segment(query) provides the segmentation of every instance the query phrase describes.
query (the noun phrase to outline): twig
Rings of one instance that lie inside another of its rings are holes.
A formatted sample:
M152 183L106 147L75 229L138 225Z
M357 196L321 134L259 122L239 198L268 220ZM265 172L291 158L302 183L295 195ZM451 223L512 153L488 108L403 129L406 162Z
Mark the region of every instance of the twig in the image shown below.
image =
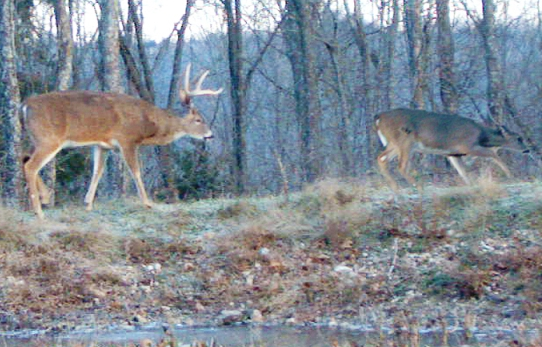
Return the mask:
M277 162L281 176L283 185L283 191L285 202L286 203L288 203L289 199L289 183L285 166L284 165L281 157L276 148L273 152L275 158Z
M396 238L394 238L394 244L393 246L394 252L391 265L388 271L387 275L388 281L390 281L396 264L397 259L398 247L398 239Z

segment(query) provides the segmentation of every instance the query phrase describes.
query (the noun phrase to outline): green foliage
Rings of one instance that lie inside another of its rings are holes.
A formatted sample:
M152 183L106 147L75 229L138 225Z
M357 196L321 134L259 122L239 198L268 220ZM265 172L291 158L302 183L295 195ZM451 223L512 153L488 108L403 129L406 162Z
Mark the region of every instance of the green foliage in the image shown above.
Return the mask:
M217 165L211 160L209 151L192 151L186 150L181 153L179 163L182 173L182 177L178 178L175 184L180 198L184 200L189 199L200 199L213 196L222 191L225 184L221 179L220 173Z
M464 272L450 273L437 271L428 276L424 281L424 285L430 294L442 296L459 296L460 299L469 299L473 298L480 299L483 293L483 288L488 282L488 275L486 271L469 270Z
M451 288L455 285L456 281L453 277L446 273L431 271L427 276L423 282L424 287L432 294L445 294Z
M258 210L256 206L247 202L241 201L237 201L218 210L217 212L217 216L222 219L228 219L243 216L253 216L257 215Z
M85 174L89 174L89 168L87 163L88 157L82 151L76 150L70 150L65 152L61 152L57 157L57 174L56 191L58 200L69 200L73 197L84 193L85 189L87 189L86 185L80 182L85 179Z

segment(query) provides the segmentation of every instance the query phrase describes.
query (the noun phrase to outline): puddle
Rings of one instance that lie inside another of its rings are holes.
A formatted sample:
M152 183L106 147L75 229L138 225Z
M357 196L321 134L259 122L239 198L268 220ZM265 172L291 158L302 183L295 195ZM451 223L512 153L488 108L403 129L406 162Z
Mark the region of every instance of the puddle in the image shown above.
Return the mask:
M244 326L209 328L177 328L173 330L179 346L192 344L196 341L208 342L212 340L225 347L301 347L362 346L367 343L373 345L381 340L375 330L361 329L345 329L309 327L259 326ZM163 330L155 328L130 331L97 332L74 333L55 336L49 336L41 334L28 334L24 336L0 332L0 347L30 347L41 346L53 347L82 345L113 346L122 346L148 339L156 342L165 337ZM498 345L509 346L510 342L517 338L512 331L505 330L485 331L474 332L472 340L466 341L464 332L457 330L448 333L447 346L494 346ZM443 346L443 337L441 331L421 331L421 346ZM524 332L520 339L524 341L536 338L537 332ZM389 331L385 331L385 341L400 341Z

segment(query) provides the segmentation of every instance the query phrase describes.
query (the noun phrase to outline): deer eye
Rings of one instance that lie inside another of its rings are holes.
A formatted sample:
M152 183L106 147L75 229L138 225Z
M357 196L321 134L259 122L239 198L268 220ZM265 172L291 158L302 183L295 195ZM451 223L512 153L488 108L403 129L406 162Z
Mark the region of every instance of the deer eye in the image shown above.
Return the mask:
M198 118L198 119L195 120L196 123L201 123L202 121L202 120Z

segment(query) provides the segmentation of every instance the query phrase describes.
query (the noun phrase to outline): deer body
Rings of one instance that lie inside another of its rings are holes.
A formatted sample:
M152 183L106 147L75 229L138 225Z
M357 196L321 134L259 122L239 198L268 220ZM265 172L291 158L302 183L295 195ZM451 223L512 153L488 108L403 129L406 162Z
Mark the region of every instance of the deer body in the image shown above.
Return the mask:
M201 90L201 84L207 73L201 76L194 91L189 90L189 68L187 68L185 79L185 89L181 91L181 101L188 107L188 111L184 117L178 117L143 100L123 94L83 91L54 92L28 98L23 106L23 121L34 145L34 151L24 166L24 170L33 209L39 218L43 218L41 203L47 203L49 199L48 190L38 174L42 167L48 163L63 148L81 146L94 146L93 164L93 172L89 190L85 198L87 209L91 210L98 183L103 173L105 161L104 149L119 148L134 179L140 197L146 206L150 207L151 203L147 195L141 178L138 149L142 145L164 145L186 135L199 139L212 138L212 132L204 119L192 105L190 97L197 95L215 95L223 91Z
M390 183L394 190L398 190L398 185L389 173L388 165L391 160L398 156L399 164L399 171L412 185L416 182L408 173L411 152L445 155L466 183L470 185L470 181L462 164L461 157L466 156L475 156L492 158L507 175L511 176L510 170L498 156L496 151L500 148L506 148L527 151L521 139L515 135L483 126L470 119L454 115L441 114L427 111L406 109L396 109L376 115L375 121L377 133L381 141L386 148L377 158L381 172Z
M128 95L83 91L70 91L68 92L57 92L30 97L25 103L26 110L25 125L33 137L36 146L45 143L61 144L61 148L78 146L97 145L110 149L117 147L119 143L131 142L138 145L165 145L183 136L190 131L190 119L180 118L143 100ZM195 135L200 138L211 137L213 133L207 128L202 128Z

